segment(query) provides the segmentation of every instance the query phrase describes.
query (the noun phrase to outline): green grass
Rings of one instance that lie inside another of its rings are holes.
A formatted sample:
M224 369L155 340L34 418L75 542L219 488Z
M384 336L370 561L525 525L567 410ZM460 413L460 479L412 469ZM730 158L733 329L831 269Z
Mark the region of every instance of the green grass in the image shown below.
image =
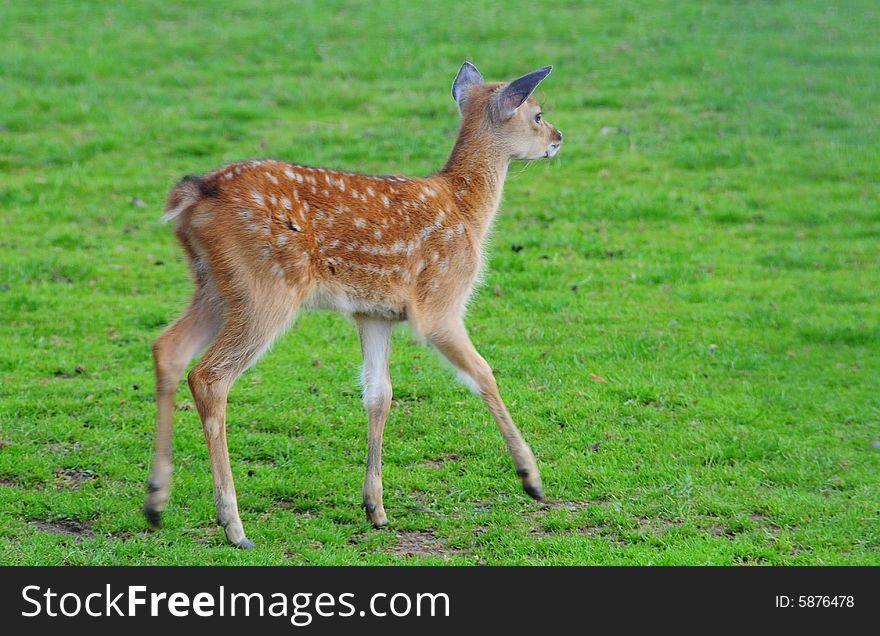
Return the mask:
M0 564L880 564L880 396L880 178L880 9L874 0L843 2L606 2L400 3L272 2L7 2L0 9ZM335 314L309 313L236 385L230 397L229 438L244 525L259 549L243 552L228 548L214 523L210 474L200 426L182 384L175 428L175 487L162 531L149 532L140 513L153 432L151 341L185 304L191 288L180 250L158 216L172 181L235 159L269 156L360 171L426 174L442 164L454 138L458 118L448 88L462 60L472 59L488 79L507 79L550 62L556 68L538 92L548 119L564 130L566 143L556 161L513 165L492 246L486 283L474 298L468 320L476 344L495 369L509 409L538 456L552 508L541 508L524 495L491 417L438 360L401 328L393 339L392 371L396 400L385 435L385 501L392 526L372 531L359 508L367 429L356 383L359 353L354 326Z

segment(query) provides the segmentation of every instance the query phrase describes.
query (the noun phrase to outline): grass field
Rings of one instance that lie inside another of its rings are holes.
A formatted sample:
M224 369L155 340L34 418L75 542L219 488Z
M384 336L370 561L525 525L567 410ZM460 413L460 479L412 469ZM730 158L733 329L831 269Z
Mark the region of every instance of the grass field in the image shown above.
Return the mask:
M0 4L0 564L880 564L880 252L880 42L880 9L876 2L607 2L400 3L274 2L7 2ZM230 396L230 447L245 527L257 550L231 550L214 522L210 472L200 424L182 383L175 418L175 485L163 530L151 532L140 514L153 432L151 341L185 304L191 287L181 252L159 218L165 193L176 178L233 160L268 156L359 171L426 174L443 164L458 125L449 85L463 59L473 60L488 79L508 79L548 63L556 68L536 94L567 142L554 161L513 165L495 230L487 278L467 317L475 343L494 368L512 414L537 454L550 504L542 507L525 497L492 418L441 362L402 328L394 335L392 365L395 400L384 439L385 503L392 525L373 531L359 508L366 447L366 418L358 397L359 350L353 325L333 313L306 313L263 360L241 378Z

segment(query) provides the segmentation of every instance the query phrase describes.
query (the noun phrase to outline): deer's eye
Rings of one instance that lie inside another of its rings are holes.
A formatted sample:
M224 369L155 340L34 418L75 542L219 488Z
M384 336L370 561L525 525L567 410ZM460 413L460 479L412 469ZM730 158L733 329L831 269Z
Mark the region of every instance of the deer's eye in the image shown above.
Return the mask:
M542 113L540 112L536 114L534 120L536 123L540 124L542 120Z

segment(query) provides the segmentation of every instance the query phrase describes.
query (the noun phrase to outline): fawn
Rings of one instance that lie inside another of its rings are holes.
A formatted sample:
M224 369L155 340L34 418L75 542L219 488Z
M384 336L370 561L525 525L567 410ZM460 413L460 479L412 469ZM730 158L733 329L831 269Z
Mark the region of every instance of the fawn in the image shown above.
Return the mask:
M144 514L157 527L170 494L172 413L177 385L190 360L205 347L206 353L187 376L206 439L212 472L217 520L230 543L243 549L255 546L245 535L239 513L226 439L226 398L235 379L258 359L301 307L331 309L350 315L357 324L362 352L363 399L368 415L368 447L362 505L374 526L386 525L381 474L381 443L392 396L388 360L391 330L395 322L408 321L414 332L441 352L457 369L463 382L483 399L505 439L526 493L539 500L544 496L534 455L519 433L501 399L492 370L471 343L463 321L464 309L484 266L484 244L499 205L509 161L554 157L562 143L562 133L542 118L541 108L530 95L552 69L549 65L508 83L486 83L475 66L465 61L453 82L452 93L461 115L460 131L448 160L440 171L428 177L372 176L264 159L231 164L205 175L184 177L168 194L163 220L175 220L175 234L188 256L196 288L189 306L156 340L153 346L156 378L157 430Z

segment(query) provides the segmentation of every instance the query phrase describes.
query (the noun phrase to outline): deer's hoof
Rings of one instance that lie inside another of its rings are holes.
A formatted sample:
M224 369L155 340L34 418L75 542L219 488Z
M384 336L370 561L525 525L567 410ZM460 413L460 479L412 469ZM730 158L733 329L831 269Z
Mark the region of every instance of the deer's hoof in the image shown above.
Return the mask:
M235 547L241 549L251 549L256 548L256 544L252 541L246 538L245 538L235 544Z
M540 485L528 484L524 484L523 487L526 493L534 499L541 502L544 498L544 493L543 489Z
M143 512L150 526L157 529L161 527L161 511L157 510L153 508L148 505L144 505Z
M364 503L363 505L367 519L375 528L379 528L388 524L388 520L383 507L370 503Z

